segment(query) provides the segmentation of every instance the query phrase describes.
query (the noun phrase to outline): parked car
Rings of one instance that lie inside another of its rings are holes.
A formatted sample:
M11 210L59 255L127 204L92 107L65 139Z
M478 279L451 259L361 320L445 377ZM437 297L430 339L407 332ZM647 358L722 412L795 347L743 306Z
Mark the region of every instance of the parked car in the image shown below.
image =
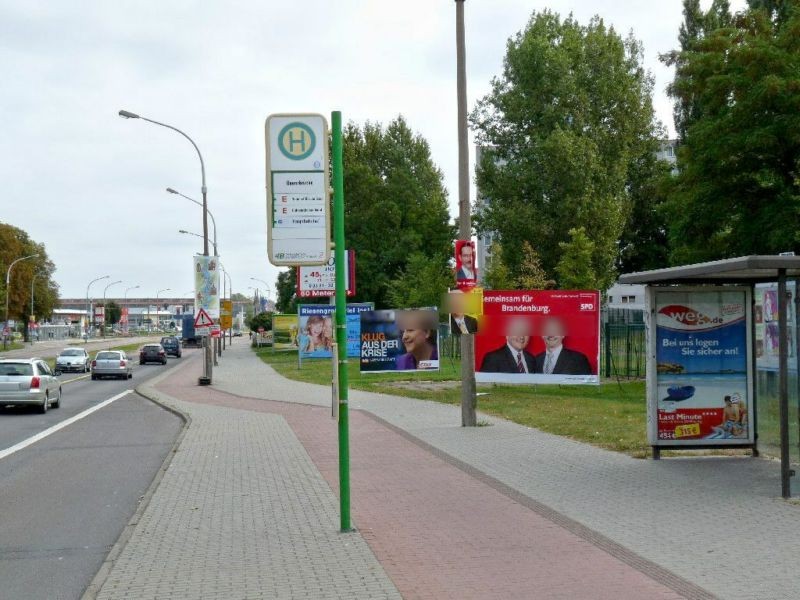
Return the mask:
M96 380L105 376L116 378L128 379L132 378L132 362L123 351L109 350L107 351L99 351L91 363L91 379Z
M233 335L233 337L240 337L243 335L241 331L242 330L234 330Z
M63 372L75 371L85 373L90 371L90 357L86 350L82 348L67 347L56 357L55 370L56 374Z
M164 365L167 364L167 359L164 347L160 344L146 344L139 350L139 364L143 365L148 362L159 362Z
M61 383L55 376L45 361L39 358L28 359L0 359L0 406L15 405L32 405L37 407L40 413L46 413L49 407L59 408L61 400Z
M182 356L181 343L177 338L173 336L167 337L162 337L160 343L164 349L167 355L173 355L179 358Z

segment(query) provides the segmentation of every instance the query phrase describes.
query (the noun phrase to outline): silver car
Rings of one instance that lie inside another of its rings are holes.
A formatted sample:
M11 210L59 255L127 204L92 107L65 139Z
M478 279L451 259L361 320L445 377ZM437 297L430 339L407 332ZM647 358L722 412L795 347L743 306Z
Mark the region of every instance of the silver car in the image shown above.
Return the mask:
M56 373L74 371L85 373L90 371L90 357L86 350L82 348L67 347L63 350L56 359L55 369Z
M0 359L0 406L15 405L32 405L37 407L40 413L46 413L49 407L59 408L61 400L61 383L52 372L47 364L39 357L29 359Z
M101 351L96 354L95 358L91 363L91 379L95 380L105 376L117 378L128 379L132 378L132 362L123 351Z

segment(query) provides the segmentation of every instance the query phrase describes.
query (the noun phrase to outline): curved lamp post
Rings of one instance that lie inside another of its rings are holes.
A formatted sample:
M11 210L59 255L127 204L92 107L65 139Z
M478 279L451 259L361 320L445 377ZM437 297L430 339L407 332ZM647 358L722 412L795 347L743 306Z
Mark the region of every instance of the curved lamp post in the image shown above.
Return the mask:
M105 337L105 319L106 297L106 293L109 288L117 284L122 283L122 280L118 280L105 286L103 294L104 321L102 331L102 336Z
M218 257L217 234L217 228L215 220L213 214L210 210L206 209L208 213L212 220L213 230L213 244L215 253ZM204 207L202 203L173 189L169 187L165 189L169 193L178 195L202 207Z
M89 324L87 327L87 340L90 335L91 331L91 322L93 318L92 307L89 296L89 290L92 284L98 281L103 280L110 278L110 274L91 280L87 286L86 298L88 315L87 317Z
M38 257L38 253L26 256L25 256L12 261L7 270L6 283L5 292L6 290L5 315L5 319L3 340L4 348L7 347L8 339L9 335L5 335L5 331L8 330L9 312L10 284L10 276L13 266L22 261L25 260Z

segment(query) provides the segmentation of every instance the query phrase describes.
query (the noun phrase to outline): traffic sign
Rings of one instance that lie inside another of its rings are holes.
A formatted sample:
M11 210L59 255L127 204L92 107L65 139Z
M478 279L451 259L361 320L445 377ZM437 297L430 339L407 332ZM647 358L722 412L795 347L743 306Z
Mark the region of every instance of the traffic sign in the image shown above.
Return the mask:
M221 300L220 317L220 325L222 329L227 330L231 329L232 325L232 300Z
M219 338L221 334L221 330L220 329L215 327L216 328L211 329L211 336L215 338Z
M204 328L209 327L214 325L214 321L203 308L200 308L195 318L194 323L195 328Z
M267 226L269 261L276 266L325 265L330 256L329 162L328 153L328 126L324 116L317 114L273 114L266 119L265 128L266 148Z

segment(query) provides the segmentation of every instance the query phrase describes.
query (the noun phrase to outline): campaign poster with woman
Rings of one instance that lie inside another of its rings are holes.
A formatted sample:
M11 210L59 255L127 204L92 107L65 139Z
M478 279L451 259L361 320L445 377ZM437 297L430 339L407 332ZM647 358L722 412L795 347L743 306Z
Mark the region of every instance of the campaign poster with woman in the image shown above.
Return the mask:
M361 313L361 330L360 371L365 372L385 372L435 370L439 370L438 310L434 308L407 310L380 310Z

